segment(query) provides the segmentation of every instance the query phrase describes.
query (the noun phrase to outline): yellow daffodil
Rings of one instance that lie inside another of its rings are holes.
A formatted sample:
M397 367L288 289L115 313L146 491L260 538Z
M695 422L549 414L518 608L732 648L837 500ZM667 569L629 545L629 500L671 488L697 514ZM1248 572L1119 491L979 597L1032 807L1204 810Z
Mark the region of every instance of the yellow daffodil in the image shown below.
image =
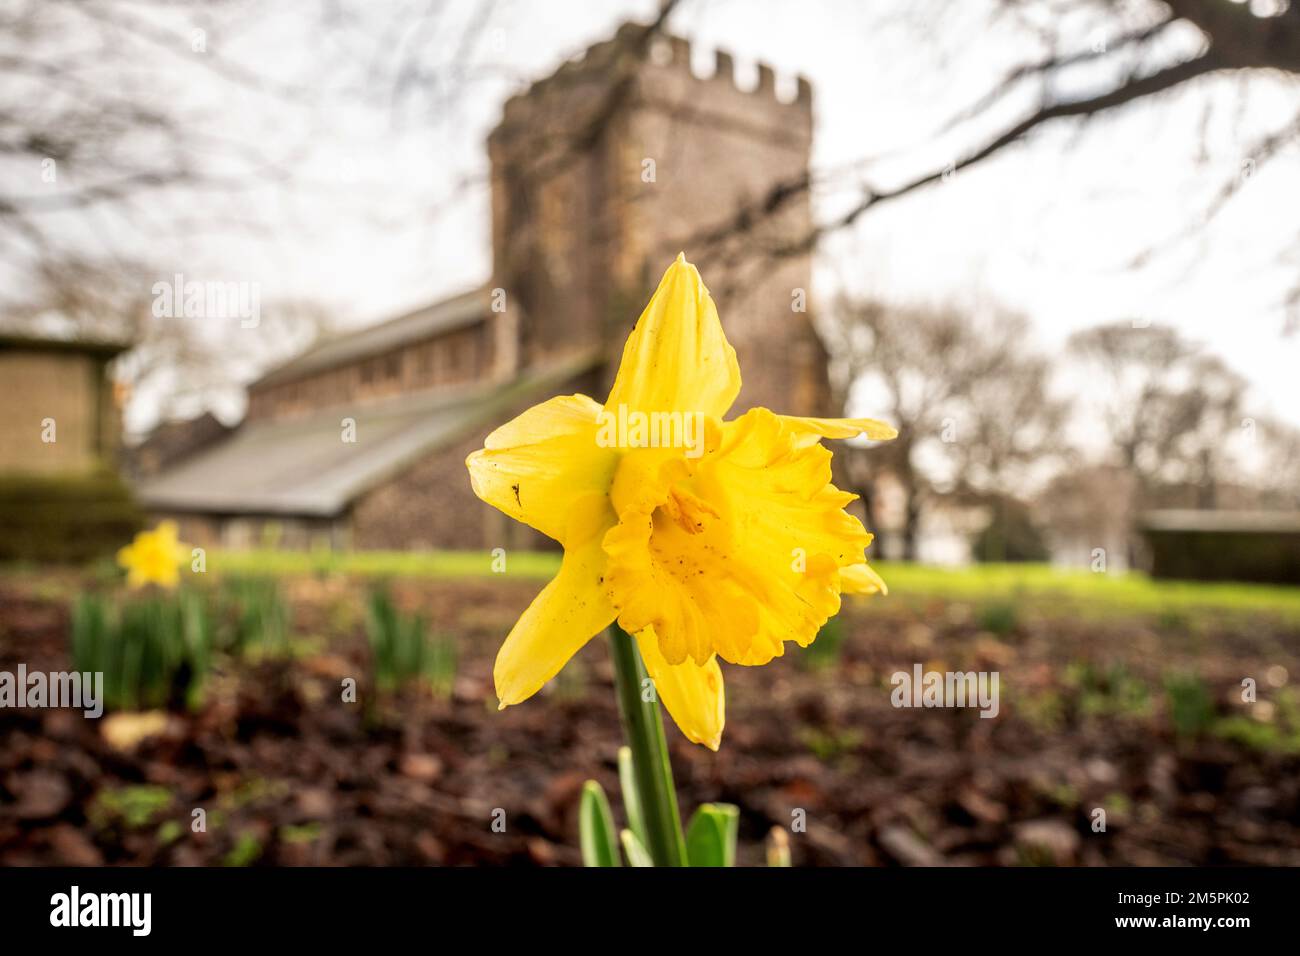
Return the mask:
M742 388L737 360L698 271L681 256L670 266L628 340L613 387L604 406L583 395L559 396L536 406L491 433L466 462L478 497L563 544L561 570L525 611L499 651L493 675L501 707L519 703L541 689L588 640L614 621L635 638L660 699L688 739L718 749L724 722L724 689L718 657L735 664L759 666L782 654L787 639L806 647L840 606L841 592L884 592L884 582L866 565L864 552L872 537L843 507L856 497L831 485L830 453L819 440L864 435L876 441L896 437L894 428L871 419L790 418L757 407L730 421L722 420Z
M178 567L190 559L190 547L178 541L176 524L172 521L162 521L153 531L141 531L136 534L131 544L118 550L116 562L128 572L127 581L129 587L137 588L152 582L167 588L175 588L179 579Z

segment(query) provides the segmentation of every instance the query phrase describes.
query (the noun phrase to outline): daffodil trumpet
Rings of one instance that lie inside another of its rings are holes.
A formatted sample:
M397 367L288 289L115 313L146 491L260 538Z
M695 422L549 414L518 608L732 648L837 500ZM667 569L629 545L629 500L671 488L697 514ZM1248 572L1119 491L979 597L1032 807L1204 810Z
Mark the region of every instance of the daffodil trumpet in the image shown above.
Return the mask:
M639 663L651 682L656 725L660 700L688 740L716 750L721 743L725 707L720 660L743 666L762 665L783 654L787 640L806 647L840 607L842 593L884 593L886 585L864 560L872 537L844 507L856 497L831 485L830 454L821 439L894 439L895 429L873 419L829 419L780 415L760 407L725 421L742 385L736 354L724 334L716 308L695 267L680 256L669 267L627 341L610 394L603 406L585 395L560 396L539 404L492 432L466 463L479 498L559 542L565 551L559 572L522 615L498 652L493 678L501 708L522 702L541 689L588 640L610 626L616 673L629 680ZM667 766L666 752L649 731L638 744L639 718L620 692L644 814L666 799L663 781L650 778ZM672 861L671 841L665 835L650 852L658 865ZM675 804L655 807L665 830L677 819Z

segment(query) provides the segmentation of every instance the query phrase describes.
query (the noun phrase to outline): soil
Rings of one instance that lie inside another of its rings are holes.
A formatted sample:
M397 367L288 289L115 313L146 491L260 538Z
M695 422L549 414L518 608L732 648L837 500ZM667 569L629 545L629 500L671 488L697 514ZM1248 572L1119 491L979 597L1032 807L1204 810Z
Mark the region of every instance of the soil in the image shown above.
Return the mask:
M909 602L892 597L854 603L840 616L839 635L813 654L790 646L786 657L761 668L726 667L727 726L720 753L693 745L667 725L683 815L701 802L730 802L740 807L740 863L760 864L771 828L785 829L794 865L1300 865L1300 758L1283 746L1265 748L1207 732L1177 735L1162 681L1168 673L1195 672L1208 689L1217 715L1268 723L1300 677L1300 635L1265 621L1164 623L1021 609L994 634L976 606L941 601ZM536 581L402 582L391 587L402 608L423 610L459 647L460 665L447 700L416 690L379 696L371 685L363 620L365 584L340 578L294 580L285 585L298 639L294 655L219 661L200 707L138 717L108 714L96 721L69 710L0 710L0 865L578 865L576 806L584 780L600 780L620 817L615 760L621 737L605 641L594 639L553 684L524 704L498 712L490 683L493 656L512 623L538 589ZM68 602L40 579L10 576L0 583L0 670L68 670ZM998 670L1001 712L986 720L974 709L893 707L889 675L918 663L928 670ZM1241 702L1242 678L1257 680L1259 703ZM358 702L344 702L341 685L350 677L358 683Z

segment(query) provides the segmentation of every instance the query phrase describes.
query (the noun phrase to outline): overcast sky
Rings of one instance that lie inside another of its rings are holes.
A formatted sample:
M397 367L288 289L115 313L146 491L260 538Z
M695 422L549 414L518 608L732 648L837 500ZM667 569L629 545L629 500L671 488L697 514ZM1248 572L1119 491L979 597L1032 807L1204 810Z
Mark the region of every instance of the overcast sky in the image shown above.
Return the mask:
M312 76L313 106L307 111L239 90L165 56L151 66L170 80L164 96L187 109L202 129L288 159L293 185L277 179L230 197L189 199L201 224L180 240L122 228L112 239L189 278L260 281L263 299L310 298L328 302L348 325L364 324L487 280L490 268L484 137L498 119L503 99L631 18L649 19L654 2L501 3L482 16L476 3L451 3L427 33L401 25L425 3L345 4L359 20L354 31L321 31L314 4L248 4L240 15L206 23L208 50L268 75L295 81ZM1097 322L1139 316L1170 323L1212 348L1255 385L1258 410L1300 422L1300 334L1284 336L1286 294L1300 279L1296 233L1300 164L1295 148L1254 169L1247 144L1291 119L1298 102L1296 85L1260 76L1244 90L1236 79L1212 78L1089 124L1052 126L980 167L866 215L852 232L835 236L817 257L813 307L844 286L897 301L1001 302L1030 314L1043 346L1056 349L1070 332ZM991 28L985 2L950 4L685 0L670 25L694 42L697 73L709 73L715 46L733 52L746 79L758 59L772 64L787 85L798 72L810 77L815 91L815 167L829 171L872 156L869 176L881 185L942 164L999 122L1030 108L1030 100L1011 98L997 114L944 138L933 134L1026 55L1030 35L1009 24ZM1239 196L1210 227L1176 242L1225 181L1246 174ZM851 179L817 193L818 209L829 214L850 198ZM412 54L427 74L398 83L385 72ZM1131 261L1148 248L1165 249L1140 270ZM1081 22L1079 48L1104 40ZM916 15L917 8L945 10L942 20ZM1079 73L1084 87L1107 77ZM384 93L357 96L359 83ZM1168 41L1196 44L1191 34Z

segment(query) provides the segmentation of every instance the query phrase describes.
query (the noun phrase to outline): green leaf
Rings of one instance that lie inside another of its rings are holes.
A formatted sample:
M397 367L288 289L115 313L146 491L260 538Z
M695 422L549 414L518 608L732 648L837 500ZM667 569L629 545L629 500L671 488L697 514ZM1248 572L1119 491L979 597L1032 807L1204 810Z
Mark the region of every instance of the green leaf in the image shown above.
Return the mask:
M588 867L613 867L621 865L610 806L604 791L596 781L588 780L584 785L580 801L579 813L580 845L584 865Z
M645 821L636 784L634 760L630 746L620 746L618 753L618 771L625 812L628 819L629 827L644 847L647 841Z
M626 740L633 753L633 769L646 838L642 843L657 866L686 866L686 851L659 701L655 699L648 700L642 694L648 676L634 639L614 624L609 629L611 657L614 667L616 689Z
M730 867L735 865L735 854L738 830L739 808L729 804L703 804L697 809L688 826L686 837L689 865L695 867Z
M624 852L631 867L653 867L654 863L650 855L636 835L629 829L623 829L620 834Z

